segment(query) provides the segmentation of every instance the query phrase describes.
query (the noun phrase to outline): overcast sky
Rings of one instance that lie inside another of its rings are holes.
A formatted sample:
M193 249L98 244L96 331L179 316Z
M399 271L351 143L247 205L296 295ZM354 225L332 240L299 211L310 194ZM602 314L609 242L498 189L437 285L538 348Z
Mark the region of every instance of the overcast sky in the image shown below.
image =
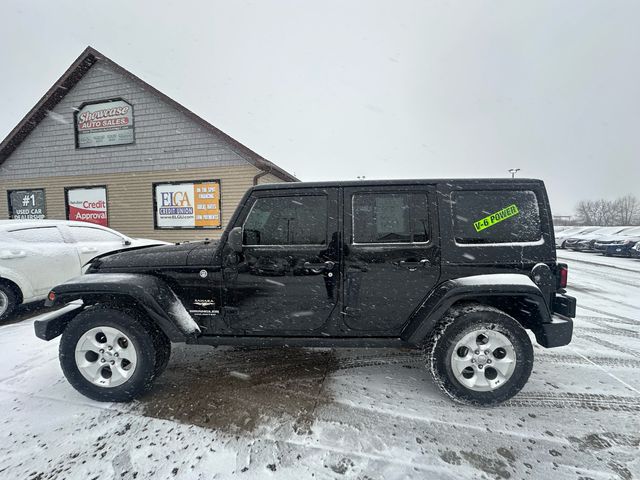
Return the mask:
M507 176L509 167L521 168L519 175L546 180L555 214L571 214L578 199L640 194L640 2L603 0L597 1L355 1L155 2L113 1L103 2L2 0L0 36L0 137L4 137L89 44L260 154L304 180L375 178L403 178Z

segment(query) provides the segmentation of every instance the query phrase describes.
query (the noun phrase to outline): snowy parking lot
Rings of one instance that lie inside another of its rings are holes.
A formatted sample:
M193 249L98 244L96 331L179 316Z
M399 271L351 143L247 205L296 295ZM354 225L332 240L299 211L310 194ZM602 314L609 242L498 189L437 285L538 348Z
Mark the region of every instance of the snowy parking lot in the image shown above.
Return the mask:
M324 349L245 349L175 346L169 367L146 397L131 404L102 404L85 399L65 381L57 360L58 340L46 343L34 337L30 311L19 321L0 327L0 403L3 412L0 433L0 479L44 479L247 478L366 478L536 478L627 479L640 478L640 260L618 259L560 251L559 259L570 264L569 293L578 297L578 311L572 345L548 351L536 346L536 362L530 381L520 394L503 406L490 409L475 409L456 405L439 392L429 378L420 355L410 351L361 349L335 351Z

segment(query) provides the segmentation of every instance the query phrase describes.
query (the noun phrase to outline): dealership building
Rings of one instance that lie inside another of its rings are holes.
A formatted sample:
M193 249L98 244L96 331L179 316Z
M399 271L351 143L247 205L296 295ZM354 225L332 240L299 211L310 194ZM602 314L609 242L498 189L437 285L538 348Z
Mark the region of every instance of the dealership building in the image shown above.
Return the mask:
M36 218L80 220L109 226L130 236L178 241L218 237L247 189L254 184L298 181L295 177L254 152L89 46L0 144L0 218Z

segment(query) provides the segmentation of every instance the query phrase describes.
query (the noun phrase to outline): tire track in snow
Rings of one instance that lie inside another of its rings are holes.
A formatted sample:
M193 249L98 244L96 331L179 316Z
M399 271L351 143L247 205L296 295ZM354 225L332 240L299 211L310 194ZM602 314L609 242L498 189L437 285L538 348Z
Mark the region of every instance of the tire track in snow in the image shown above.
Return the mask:
M604 410L631 412L640 412L640 397L628 397L598 394L570 393L560 393L532 392L530 393L520 393L513 399L503 404L506 406L531 408L531 407L568 408L582 410L591 410L595 411Z
M580 308L611 317L622 320L627 324L636 325L640 325L640 321L633 319L629 317L622 316L605 311L592 307L585 306L579 302L577 307Z
M640 360L619 358L615 357L601 357L593 356L588 359L601 366L623 368L636 368L640 369ZM535 360L536 362L560 364L567 364L590 365L590 363L583 358L577 355L557 355L537 355Z
M343 370L389 365L410 366L416 365L423 366L426 361L422 355L417 353L404 353L397 355L384 355L368 358L352 358L345 362L341 362L338 366L338 371ZM561 354L548 354L538 353L535 358L535 362L559 364L566 364L589 365L589 362L577 355ZM601 365L610 367L631 368L640 368L640 360L611 357L597 357L591 357L591 360Z
M576 337L590 341L596 344L596 345L600 345L619 352L624 353L636 357L640 357L640 351L612 343L607 341L600 338L597 338L591 335L582 335L578 332L576 332Z
M624 329L615 328L607 327L600 328L578 327L579 334L584 332L592 334L602 334L614 336L620 336L628 338L640 339L640 333Z

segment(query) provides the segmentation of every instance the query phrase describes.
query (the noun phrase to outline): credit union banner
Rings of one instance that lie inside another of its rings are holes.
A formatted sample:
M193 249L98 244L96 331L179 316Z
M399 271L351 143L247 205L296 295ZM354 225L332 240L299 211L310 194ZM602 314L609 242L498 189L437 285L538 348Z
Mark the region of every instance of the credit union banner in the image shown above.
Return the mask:
M134 128L133 107L124 100L114 99L115 100L99 103L91 103L83 105L75 114L76 141L78 148L84 148L128 144L134 142Z
M216 229L221 228L220 201L220 182L215 180L176 183L160 183L154 184L154 196L155 222L156 228L164 229Z

